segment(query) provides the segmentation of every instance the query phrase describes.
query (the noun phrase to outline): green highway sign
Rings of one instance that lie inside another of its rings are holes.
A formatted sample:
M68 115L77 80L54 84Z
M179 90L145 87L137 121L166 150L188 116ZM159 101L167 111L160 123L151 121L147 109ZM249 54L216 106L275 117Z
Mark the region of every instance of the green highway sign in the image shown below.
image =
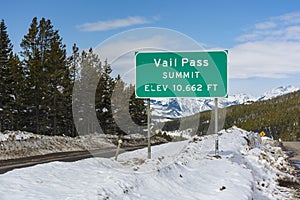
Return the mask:
M227 50L222 51L203 51L181 52L137 52L135 55L136 78L135 82L136 86L136 97L141 98L157 98L162 97L166 98L179 97L227 97Z

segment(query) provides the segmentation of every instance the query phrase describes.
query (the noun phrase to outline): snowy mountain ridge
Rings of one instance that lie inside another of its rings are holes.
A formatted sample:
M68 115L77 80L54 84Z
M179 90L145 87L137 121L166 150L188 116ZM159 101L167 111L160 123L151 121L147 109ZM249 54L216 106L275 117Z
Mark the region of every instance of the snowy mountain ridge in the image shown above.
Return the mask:
M206 110L210 110L214 108L214 103L213 99L203 98L169 98L171 99L163 98L158 98L156 99L151 99L151 104L152 110L151 115L154 122L168 121L170 119L174 119L189 116ZM252 102L256 102L270 99L286 94L300 90L300 87L290 85L288 86L281 86L273 89L269 91L258 97L253 96L245 94L238 94L230 96L226 99L227 98L219 98L219 107L223 108L228 106L242 104Z
M259 97L258 97L257 101L267 100L270 99L274 98L278 96L280 96L293 92L300 90L300 87L290 85L288 86L282 86L272 89L272 90L265 93Z

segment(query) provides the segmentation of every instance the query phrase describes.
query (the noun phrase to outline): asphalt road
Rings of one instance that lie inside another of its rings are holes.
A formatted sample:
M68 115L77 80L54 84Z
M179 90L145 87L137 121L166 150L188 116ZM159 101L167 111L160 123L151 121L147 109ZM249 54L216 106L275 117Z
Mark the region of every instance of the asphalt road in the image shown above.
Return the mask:
M56 161L71 162L88 158L95 157L100 157L109 158L115 156L116 150L117 149L109 149L105 150L101 149L102 150L82 151L64 152L54 153L43 155L33 156L24 158L16 159L4 160L0 160L0 174L2 174L17 168L20 168L32 166L38 164L46 163ZM136 147L124 148L120 150L120 154L126 151L130 151L138 149L143 148L143 146L140 146Z
M295 156L290 158L291 160L295 160L300 161L300 142L283 142L283 146L287 149L293 151L295 154Z

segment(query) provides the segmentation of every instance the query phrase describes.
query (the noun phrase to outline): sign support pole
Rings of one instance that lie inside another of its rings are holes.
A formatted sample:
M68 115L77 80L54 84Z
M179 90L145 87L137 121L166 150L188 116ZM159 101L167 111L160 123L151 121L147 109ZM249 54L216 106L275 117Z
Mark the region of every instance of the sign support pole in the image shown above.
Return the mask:
M215 146L215 156L219 156L219 140L218 135L219 137L218 132L218 98L215 98L214 101L215 106L214 107L214 122L215 120L214 128L215 130L214 131L216 135Z
M151 121L150 116L151 112L150 107L150 98L148 98L147 101L147 119L148 133L147 137L148 141L148 159L151 159L151 134L150 125Z

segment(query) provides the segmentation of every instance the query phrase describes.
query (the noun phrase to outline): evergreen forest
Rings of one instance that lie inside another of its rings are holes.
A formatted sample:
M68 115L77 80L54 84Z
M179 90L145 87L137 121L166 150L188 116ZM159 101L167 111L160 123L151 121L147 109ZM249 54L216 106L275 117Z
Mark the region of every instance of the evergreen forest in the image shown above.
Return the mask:
M73 137L78 135L77 129L80 128L80 133L87 134L95 131L96 123L100 126L104 133L125 134L125 131L119 128L113 115L111 97L115 86L118 85L119 101L123 103L125 107L129 109L132 120L138 124L145 125L147 119L145 109L144 100L135 98L133 85L126 85L122 80L120 76L112 77L112 70L108 60L101 61L92 48L85 50L80 50L75 43L71 48L71 55L67 55L67 48L62 38L49 19L34 17L31 22L28 31L24 36L20 44L21 52L13 52L13 48L4 19L0 23L0 131L9 130L21 130L44 135L64 135ZM81 127L75 127L72 110L72 102L79 101L72 94L75 83L79 91L83 96L90 89L90 85L83 81L84 79L88 80L90 76L95 78L97 88L94 93L93 102L89 101L83 101L77 102L77 112L84 111L85 107L91 107L96 112L97 120L96 122L89 122L89 113L84 113L79 119L83 122ZM117 112L121 109L120 107L114 110ZM122 98L127 97L128 101Z

